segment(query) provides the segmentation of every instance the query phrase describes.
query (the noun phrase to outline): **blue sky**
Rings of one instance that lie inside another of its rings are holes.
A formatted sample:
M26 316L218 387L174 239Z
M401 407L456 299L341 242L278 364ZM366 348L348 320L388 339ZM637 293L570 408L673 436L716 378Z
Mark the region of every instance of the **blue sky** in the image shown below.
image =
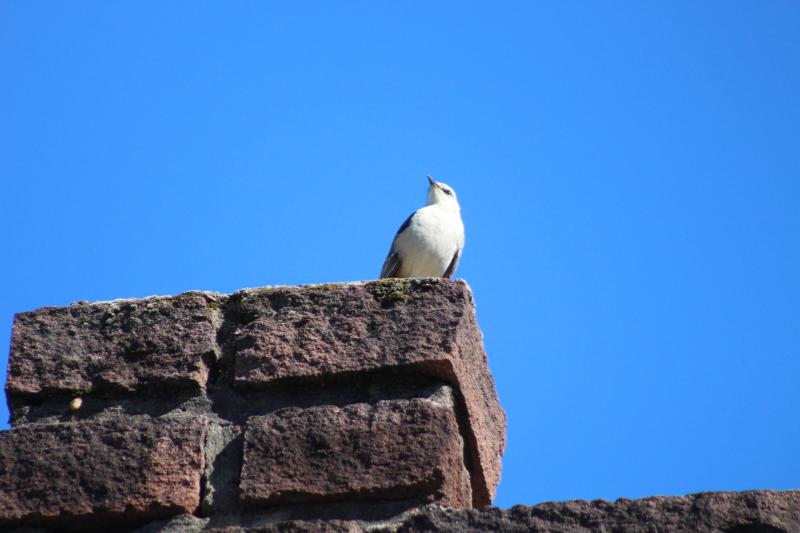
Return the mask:
M613 498L701 491L800 487L800 144L800 3L770 2L135 2L3 2L0 10L0 346L7 346L14 312L75 301L171 294L193 289L229 292L242 287L376 278L396 227L425 200L426 173L453 185L461 198L467 238L458 276L468 280L475 293L490 363L509 425L503 476L495 503L501 506L573 498ZM0 347L0 367L5 371L7 351Z

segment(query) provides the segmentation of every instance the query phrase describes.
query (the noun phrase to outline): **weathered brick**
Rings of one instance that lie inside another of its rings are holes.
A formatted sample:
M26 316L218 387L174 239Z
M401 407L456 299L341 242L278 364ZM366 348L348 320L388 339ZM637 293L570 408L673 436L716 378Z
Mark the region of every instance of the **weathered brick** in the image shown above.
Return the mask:
M472 499L468 473L463 463L463 444L451 405L420 398L408 400L385 400L372 404L361 403L342 407L329 406L284 409L266 416L251 417L246 427L244 457L240 487L242 502L252 507L276 504L350 500L392 500L415 499L441 502L454 507L470 507Z
M142 523L153 519L194 512L200 501L200 482L204 464L203 444L206 430L206 419L195 417L160 419L139 416L121 419L28 425L0 433L0 525L27 524L56 524L60 527L97 526L100 520L107 520L109 524L125 525Z
M232 339L235 355L235 384L240 387L256 387L305 378L320 378L379 371L402 371L434 376L453 385L462 396L466 413L466 435L475 507L484 507L491 503L500 474L500 461L505 444L505 416L499 404L476 321L472 294L465 282L430 278L298 287L281 287L240 291L231 296L230 307L238 315L239 327Z
M17 314L14 323L6 389L10 396L40 396L52 393L74 394L95 391L129 391L147 387L164 386L199 388L204 387L208 376L207 360L215 355L217 348L212 306L216 306L217 296L206 293L187 293L176 297L164 297L97 303L80 303L60 308L51 307Z
M612 502L597 499L590 501L578 500L542 503L534 506L518 505L508 509L472 510L457 510L432 507L419 508L391 523L369 529L376 533L411 533L434 531L439 533L524 532L592 533L605 532L644 533L658 532L683 533L800 533L800 491L763 491L710 492L674 497L655 496L634 500L622 498ZM275 524L273 529L265 528L263 533L293 531L319 531L323 528L302 528L305 524L292 528L293 524Z

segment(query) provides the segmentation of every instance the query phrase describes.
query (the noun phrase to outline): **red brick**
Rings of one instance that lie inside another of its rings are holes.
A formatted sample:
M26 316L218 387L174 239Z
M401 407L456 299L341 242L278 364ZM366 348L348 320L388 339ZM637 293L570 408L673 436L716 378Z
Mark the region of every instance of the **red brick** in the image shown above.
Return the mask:
M426 399L406 400L384 400L374 404L355 404L344 407L328 406L284 409L269 415L250 418L246 429L244 458L240 488L242 501L251 507L285 503L305 503L350 500L392 500L415 499L440 502L455 507L470 507L472 499L468 473L463 465L463 444L451 407Z
M457 388L464 400L465 426L475 507L490 505L500 474L500 462L505 443L505 416L499 404L475 316L472 294L465 282L440 279L407 279L345 284L257 289L241 291L231 296L232 309L239 315L240 326L233 336L235 355L235 383L241 387L257 387L302 378L319 378L379 371L401 371L436 376Z
M207 359L214 357L217 349L212 307L217 305L217 296L204 293L187 293L179 296L97 303L82 303L60 308L50 307L15 315L6 389L10 396L40 396L52 393L79 394L97 390L128 391L149 387L164 386L199 388L204 387L208 376Z
M203 449L207 423L204 417L160 419L138 416L102 421L87 421L52 424L31 424L0 433L0 524L54 524L72 527L96 525L100 519L116 525L143 523L153 519L194 512L200 501L200 482L204 466Z

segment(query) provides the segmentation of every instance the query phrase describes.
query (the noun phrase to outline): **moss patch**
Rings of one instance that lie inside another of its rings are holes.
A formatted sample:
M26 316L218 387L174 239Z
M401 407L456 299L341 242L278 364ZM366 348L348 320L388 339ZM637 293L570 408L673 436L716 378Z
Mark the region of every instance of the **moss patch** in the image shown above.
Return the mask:
M380 280L375 283L373 293L376 299L383 305L390 305L399 301L403 301L407 299L406 290L408 283L408 279L396 278L388 278Z

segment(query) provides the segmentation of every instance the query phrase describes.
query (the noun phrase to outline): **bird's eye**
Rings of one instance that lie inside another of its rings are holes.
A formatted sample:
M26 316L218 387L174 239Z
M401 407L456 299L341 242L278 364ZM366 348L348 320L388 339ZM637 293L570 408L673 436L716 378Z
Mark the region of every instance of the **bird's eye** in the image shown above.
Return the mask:
M444 193L448 195L452 195L452 191L448 189L442 189Z

